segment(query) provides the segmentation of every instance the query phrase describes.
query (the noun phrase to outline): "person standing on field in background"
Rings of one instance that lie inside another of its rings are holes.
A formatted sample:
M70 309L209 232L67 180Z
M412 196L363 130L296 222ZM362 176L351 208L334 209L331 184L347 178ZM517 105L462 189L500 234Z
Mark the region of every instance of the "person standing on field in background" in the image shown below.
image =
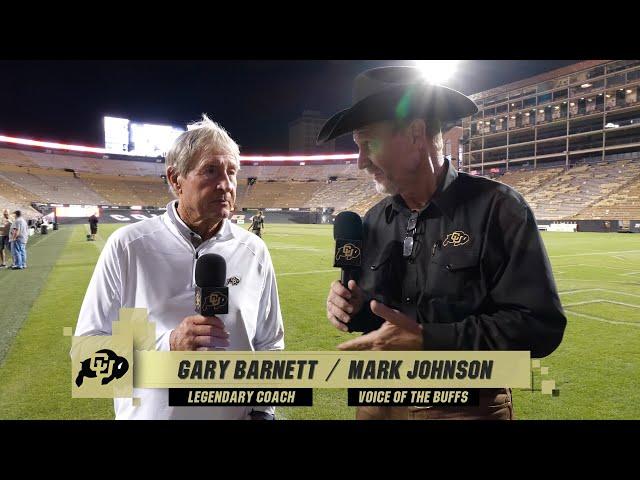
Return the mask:
M3 216L0 220L0 268L6 267L5 249L10 250L10 232L11 222L9 216L9 211L6 209L3 210Z
M262 211L258 211L258 214L251 219L251 224L249 229L260 238L264 229L264 219Z

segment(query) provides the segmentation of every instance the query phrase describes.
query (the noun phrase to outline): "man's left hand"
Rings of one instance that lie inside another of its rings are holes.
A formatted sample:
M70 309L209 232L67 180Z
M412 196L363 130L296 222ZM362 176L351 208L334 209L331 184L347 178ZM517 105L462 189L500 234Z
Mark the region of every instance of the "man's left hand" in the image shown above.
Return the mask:
M418 324L415 320L400 312L374 300L370 303L371 310L374 314L384 319L385 322L379 329L343 343L336 347L340 350L387 350L391 351L400 350L423 350L422 326Z

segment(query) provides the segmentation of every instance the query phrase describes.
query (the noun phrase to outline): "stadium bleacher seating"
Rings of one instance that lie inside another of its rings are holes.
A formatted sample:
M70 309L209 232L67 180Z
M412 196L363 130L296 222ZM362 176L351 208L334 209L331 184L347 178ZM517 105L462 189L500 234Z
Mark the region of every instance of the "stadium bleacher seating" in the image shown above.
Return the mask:
M126 176L104 175L84 173L79 177L87 186L95 191L108 201L104 203L115 205L164 206L173 198L168 186L158 177L140 177Z
M596 202L591 206L581 211L575 218L578 219L600 219L635 220L640 219L640 174L638 174L611 195Z
M165 166L157 161L124 160L77 154L63 154L0 147L0 208L24 209L28 214L35 214L31 202L45 203L131 205L164 207L173 197L161 176ZM574 165L567 170L562 166L512 169L495 179L513 187L523 195L539 219L552 220L599 219L626 220L640 218L640 159L614 159ZM385 196L376 192L372 181L354 162L347 162L327 165L275 165L263 164L243 165L238 175L237 208L332 208L336 211L352 210L362 214Z
M578 165L562 173L546 176L535 189L517 188L523 195L533 210L537 218L551 220L582 218L577 216L585 209L621 190L640 173L640 162L619 161L602 162ZM537 178L545 173L536 173L532 178Z

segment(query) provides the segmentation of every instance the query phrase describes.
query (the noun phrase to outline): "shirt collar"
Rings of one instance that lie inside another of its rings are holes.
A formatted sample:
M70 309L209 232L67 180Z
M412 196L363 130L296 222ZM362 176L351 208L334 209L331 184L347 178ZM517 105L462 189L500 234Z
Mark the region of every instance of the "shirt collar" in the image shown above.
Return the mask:
M180 217L177 211L178 200L172 200L167 206L167 213L168 217L183 237L196 248L197 248L203 243L202 238L199 234L191 230ZM224 239L232 235L232 234L228 219L224 219L220 230L209 240L215 240L213 241Z
M449 160L445 157L444 167L446 171L436 191L427 205L423 210L427 210L432 203L450 219L453 219L455 207L455 197L454 193L455 187L454 183L458 177L458 173ZM408 208L403 198L398 194L391 197L391 201L385 210L386 221L390 223L395 215L403 211L407 211Z

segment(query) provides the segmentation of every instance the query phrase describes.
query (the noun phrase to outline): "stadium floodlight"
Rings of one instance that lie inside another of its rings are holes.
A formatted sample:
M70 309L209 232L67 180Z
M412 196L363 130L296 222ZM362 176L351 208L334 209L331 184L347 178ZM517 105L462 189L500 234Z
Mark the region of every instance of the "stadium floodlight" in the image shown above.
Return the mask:
M428 82L436 84L441 84L453 76L460 61L458 60L414 60L415 64L422 72Z

